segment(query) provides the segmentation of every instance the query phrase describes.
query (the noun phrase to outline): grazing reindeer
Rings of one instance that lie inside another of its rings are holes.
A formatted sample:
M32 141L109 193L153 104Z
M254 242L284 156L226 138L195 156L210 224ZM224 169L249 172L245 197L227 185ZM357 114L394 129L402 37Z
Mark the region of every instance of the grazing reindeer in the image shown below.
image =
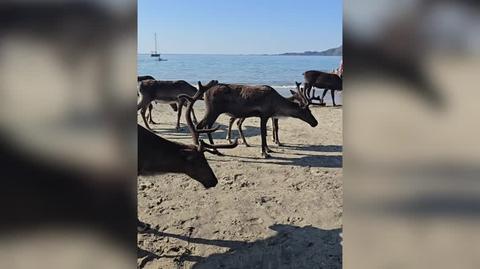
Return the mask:
M146 76L137 76L138 87L137 88L137 97L139 96L138 89L140 85L140 82L146 80L155 80L155 78L149 75L144 75ZM155 122L153 120L152 112L153 108L153 104L151 102L148 107L148 115L147 113L148 122L154 124L159 124ZM177 112L177 104L175 103L171 103L169 104L174 111L175 112Z
M306 95L310 100L315 98L310 94L313 87L321 88L325 89L321 101L323 104L323 98L325 95L327 90L331 90L332 101L334 106L336 106L335 102L334 91L342 91L342 78L336 74L328 73L319 71L311 70L312 71L307 71L303 74L304 76L304 80Z
M238 145L237 141L229 145L210 145L201 140L198 141L198 145L186 145L170 141L158 136L145 128L137 124L138 140L138 164L137 169L138 175L150 175L168 173L184 173L200 183L207 189L216 186L218 181L207 161L203 152L217 153L216 148L232 148ZM149 225L137 219L137 231L142 232L148 229ZM187 110L190 114L193 106L193 101ZM192 137L198 137L198 133L192 133ZM189 122L193 125L191 118L189 118ZM206 130L201 131L206 133Z
M222 148L233 148L237 144L225 145L209 145L201 140L198 145L187 145L174 142L165 139L157 135L143 127L137 124L138 138L138 175L152 175L166 173L182 173L186 174L195 180L199 182L206 188L214 187L218 182L216 177L204 156L204 152L211 152L211 149Z
M205 92L205 96L206 112L204 117L197 126L198 129L211 128L216 120L221 114L225 113L232 117L239 118L260 117L260 123L262 146L262 156L266 158L271 157L267 152L272 152L268 147L266 140L266 127L268 119L274 117L292 117L300 119L308 123L314 128L318 123L309 108L307 103L298 104L290 101L283 97L270 86L252 86L232 84L218 84L208 89L204 87L199 82L199 89L200 93ZM210 132L208 135L210 143L213 144L213 139Z
M146 110L151 102L155 100L162 102L170 103L177 102L177 120L176 129L179 130L180 128L180 119L183 105L184 106L183 99L178 99L178 96L182 94L193 95L197 92L197 89L185 81L181 80L177 81L167 81L149 80L145 80L140 83L139 89L140 99L137 105L137 110L141 110L141 114L147 128L150 129L145 117ZM205 87L210 87L214 85L219 82L211 80Z
M295 102L299 104L308 103L308 99L305 96L304 89L300 87L301 83L295 82L297 90L298 91L290 90L291 96L286 99L292 102ZM279 140L278 130L278 118L272 117L272 128L273 142L280 146L282 145ZM243 132L242 125L245 119L246 118L240 118L237 122L238 129L241 137L245 146L249 147ZM232 125L237 118L231 117L229 123L226 139L231 143L231 135Z
M138 175L150 175L168 173L184 173L201 183L206 188L214 187L218 182L217 178L206 160L202 150L200 150L195 146L186 145L173 142L156 135L143 127L137 124L137 129L138 137L137 141L138 145L138 160L137 171ZM151 227L137 218L137 232L143 232Z

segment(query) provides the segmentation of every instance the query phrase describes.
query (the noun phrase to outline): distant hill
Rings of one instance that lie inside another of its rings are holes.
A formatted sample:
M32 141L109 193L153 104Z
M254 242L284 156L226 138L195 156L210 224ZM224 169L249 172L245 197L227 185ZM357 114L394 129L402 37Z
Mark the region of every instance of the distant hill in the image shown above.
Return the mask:
M292 52L279 54L279 55L284 56L342 56L342 52L343 46L340 46L336 48L326 49L328 50L317 52L319 51L308 51L297 53L299 52Z

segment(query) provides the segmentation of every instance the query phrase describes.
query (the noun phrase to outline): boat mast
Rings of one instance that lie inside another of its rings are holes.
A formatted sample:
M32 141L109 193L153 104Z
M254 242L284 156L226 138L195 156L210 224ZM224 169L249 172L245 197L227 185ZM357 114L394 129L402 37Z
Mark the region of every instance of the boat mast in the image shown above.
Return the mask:
M157 35L155 32L155 52L153 53L157 54Z

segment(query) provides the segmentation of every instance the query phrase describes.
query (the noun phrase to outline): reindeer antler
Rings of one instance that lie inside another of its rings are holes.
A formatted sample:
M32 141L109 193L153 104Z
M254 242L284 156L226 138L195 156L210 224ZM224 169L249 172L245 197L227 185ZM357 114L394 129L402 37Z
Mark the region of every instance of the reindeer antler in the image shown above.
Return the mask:
M295 82L296 84L297 90L302 100L303 105L308 106L312 103L306 95L305 88L301 88L301 83Z

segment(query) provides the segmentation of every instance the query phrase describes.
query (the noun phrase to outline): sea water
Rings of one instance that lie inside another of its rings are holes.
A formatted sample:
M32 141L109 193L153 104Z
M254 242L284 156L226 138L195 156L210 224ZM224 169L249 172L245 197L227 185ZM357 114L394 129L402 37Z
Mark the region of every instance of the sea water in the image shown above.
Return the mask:
M211 80L217 80L223 83L236 83L256 85L268 85L273 87L281 94L285 96L290 96L289 90L295 88L295 82L303 82L303 73L308 70L317 70L329 72L339 67L341 56L291 56L269 55L216 55L194 54L162 54L161 56L164 61L160 61L156 58L146 54L139 54L138 59L138 75L150 75L154 77L158 80L184 80L196 86L198 81L205 83ZM339 105L341 102L341 97L336 92L336 100ZM330 93L328 93L325 100L330 101ZM317 95L321 94L322 90L317 90Z

